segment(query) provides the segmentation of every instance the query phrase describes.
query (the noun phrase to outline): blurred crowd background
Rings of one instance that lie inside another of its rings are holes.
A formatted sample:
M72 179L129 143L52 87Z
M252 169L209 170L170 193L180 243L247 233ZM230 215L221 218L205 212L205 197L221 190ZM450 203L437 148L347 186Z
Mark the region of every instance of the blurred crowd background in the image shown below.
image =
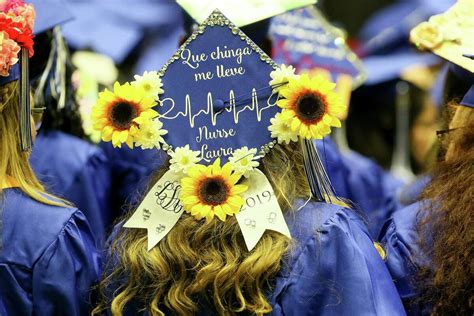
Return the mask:
M409 41L409 32L415 26L435 14L444 12L454 1L403 0L377 0L337 1L320 0L316 6L330 22L340 30L348 45L362 61L362 67L366 80L353 93L350 99L350 108L345 128L345 135L337 141L374 160L384 168L407 180L424 171L436 155L433 147L442 98L442 60L431 54L419 52ZM93 140L98 141L97 135L93 134L87 118L98 92L102 87L111 85L115 80L126 81L132 77L145 71L159 70L177 48L184 34L182 9L172 0L137 0L79 1L63 0L71 14L71 19L62 25L62 32L73 55L71 63L81 71L76 71L73 76L80 103L80 110L83 114L85 131ZM397 111L397 105L404 97L409 104L406 111Z

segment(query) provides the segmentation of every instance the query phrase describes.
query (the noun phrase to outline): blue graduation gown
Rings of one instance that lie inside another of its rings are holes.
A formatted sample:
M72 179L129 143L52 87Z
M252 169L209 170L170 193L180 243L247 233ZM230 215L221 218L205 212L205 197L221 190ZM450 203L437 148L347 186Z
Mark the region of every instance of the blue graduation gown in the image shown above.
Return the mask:
M76 137L59 131L49 131L38 135L30 158L30 162L37 176L46 187L48 191L71 202L84 212L97 239L97 245L102 245L106 239L107 233L116 217L110 206L111 200L111 179L110 170L106 156L100 148Z
M398 196L398 201L400 205L400 208L410 205L416 202L420 197L423 191L429 183L431 181L431 177L428 175L423 175L418 177L412 182L401 188L400 193Z
M413 281L419 268L430 266L427 258L422 257L418 245L418 239L417 224L420 219L420 210L423 206L423 200L398 210L394 212L392 216L385 224L381 232L380 241L386 252L386 264L397 288L400 296L407 308L407 314L412 315L429 314L428 308L423 308L419 305L408 304L418 296Z
M276 276L273 289L268 297L273 309L272 315L405 315L405 311L389 274L380 256L374 247L373 242L361 218L352 210L333 205L311 202L296 213L285 215L296 247L290 251L282 270ZM133 302L127 308L125 315L140 315L139 308ZM215 315L210 306L201 306L198 315ZM115 234L121 227L116 226ZM115 289L111 288L110 293Z
M128 210L130 206L141 201L141 197L149 183L151 175L162 166L166 159L166 152L155 150L143 150L139 148L130 149L125 145L120 148L114 148L111 143L107 143L101 142L100 146L107 158L111 169L112 185L112 190L114 193L114 199L111 206L115 213L122 214Z
M390 216L392 212L398 208L397 199L397 192L404 183L384 170L373 161L353 151L345 153L341 153L334 142L330 138L325 138L321 141L316 141L317 149L327 173L335 190L336 195L350 200L356 207L362 211L367 222L368 227L371 234L374 238L378 237L379 232L384 223Z
M28 197L18 189L6 189L0 192L2 200L0 207L0 315L4 316L13 315L17 316L28 315L46 316L55 315L89 315L90 309L90 288L100 277L100 258L95 246L93 237L86 219L82 213L75 208L65 207L58 207L42 204Z

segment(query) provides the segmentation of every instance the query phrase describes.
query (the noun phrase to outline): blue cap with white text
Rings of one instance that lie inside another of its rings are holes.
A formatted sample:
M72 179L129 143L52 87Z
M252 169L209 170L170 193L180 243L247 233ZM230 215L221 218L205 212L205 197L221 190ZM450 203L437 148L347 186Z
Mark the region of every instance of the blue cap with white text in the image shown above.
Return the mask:
M189 145L190 149L200 152L203 160L209 163L220 157L225 162L235 149L246 146L260 150L273 141L269 130L270 120L279 110L275 105L276 98L272 93L272 87L269 86L270 74L276 67L273 61L255 44L219 12L215 11L198 29L159 72L162 80L164 93L161 97L158 109L160 119L163 123L163 128L171 132L164 136L166 143L173 148Z

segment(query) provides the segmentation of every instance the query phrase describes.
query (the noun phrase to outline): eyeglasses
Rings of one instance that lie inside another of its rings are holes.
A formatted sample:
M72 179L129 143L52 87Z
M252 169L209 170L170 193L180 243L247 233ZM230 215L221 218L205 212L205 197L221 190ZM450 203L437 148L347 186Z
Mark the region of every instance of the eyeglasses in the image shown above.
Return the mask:
M460 128L453 128L451 129L440 130L436 131L436 134L438 138L443 137L451 132L456 130Z
M41 127L44 112L46 109L46 107L33 107L35 108L31 108L31 114L33 118L35 124L35 128L37 132Z
M454 128L442 130L436 131L436 135L437 135L439 141L442 142L444 141L449 134L450 133L457 130L465 128L466 127L456 127L458 128Z

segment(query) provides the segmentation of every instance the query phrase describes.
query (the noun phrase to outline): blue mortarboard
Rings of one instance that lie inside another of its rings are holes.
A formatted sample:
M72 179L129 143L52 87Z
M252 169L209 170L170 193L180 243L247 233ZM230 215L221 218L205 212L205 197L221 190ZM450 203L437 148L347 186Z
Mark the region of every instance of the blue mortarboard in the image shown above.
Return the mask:
M181 10L173 1L121 1L117 0L111 1L101 1L97 0L84 2L68 0L76 18L72 23L68 23L63 29L63 33L69 44L76 49L91 49L99 53L111 57L115 63L122 63L132 52L143 39L146 34L146 30L153 30L153 32L167 32L170 25L177 25L181 23Z
M474 108L474 85L471 86L471 87L464 97L460 103L461 105L469 107Z
M359 36L363 44L360 51L363 56L389 53L395 49L409 46L409 33L412 28L432 15L440 13L448 9L456 1L452 0L442 0L438 1L424 0L405 0L403 1L397 1L393 4L375 13L366 23L360 32Z
M273 59L278 63L291 64L299 71L320 68L328 70L332 75L334 82L339 74L346 74L351 76L354 80L354 86L360 85L364 78L364 73L362 65L360 61L352 51L346 45L340 31L330 24L316 8L305 8L283 14L272 19L270 33L273 40Z
M171 27L165 32L161 32L151 35L146 42L141 48L141 54L135 66L135 73L142 73L149 69L159 69L168 61L168 57L170 56L178 49L179 43L183 36L183 32L182 28L175 27Z
M421 53L410 50L402 50L402 51L387 55L374 56L366 57L363 61L367 76L367 78L364 84L367 85L373 85L397 79L401 77L402 72L410 67L418 65L431 66L441 63L441 59L434 55L429 53Z
M270 74L276 66L270 58L247 37L219 13L215 12L204 24L200 25L198 33L194 33L161 70L159 74L162 78L164 94L160 98L160 106L158 110L164 129L170 132L164 137L167 144L174 148L189 145L192 150L199 151L204 161L210 163L220 155L224 163L233 150L246 146L259 149L273 142L268 128L271 119L280 110L271 104L272 89L269 85Z
M36 12L36 19L34 29L34 34L39 34L54 28L55 26L60 25L64 23L73 19L73 16L67 5L65 4L63 0L28 0L27 2L31 3L34 7Z

